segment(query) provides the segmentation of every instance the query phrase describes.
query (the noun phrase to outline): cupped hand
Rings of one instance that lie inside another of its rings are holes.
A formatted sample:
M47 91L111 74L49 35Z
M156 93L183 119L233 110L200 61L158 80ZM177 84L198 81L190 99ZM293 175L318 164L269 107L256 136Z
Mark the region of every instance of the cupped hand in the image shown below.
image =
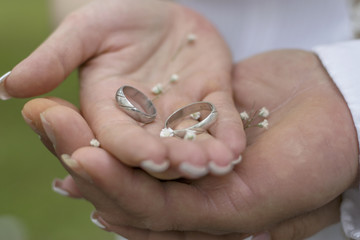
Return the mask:
M198 178L209 172L220 175L229 172L232 168L232 162L239 157L245 146L245 137L241 122L233 102L231 90L231 57L227 47L212 25L202 17L188 9L167 1L152 0L148 1L132 0L108 0L93 2L69 16L51 36L32 54L15 68L6 81L6 89L12 97L29 97L45 93L56 87L62 81L75 69L80 66L80 93L81 111L103 148L128 165L135 167L141 167L155 176L162 178L175 178L179 177ZM161 139L159 135L166 119L171 113L183 106L198 101L207 101L213 103L219 112L219 116L215 124L211 126L206 134L199 135L195 142L191 142L176 138ZM130 85L145 93L153 101L158 112L156 120L152 123L144 125L132 119L118 107L114 97L116 92L122 85ZM159 83L164 85L163 93L155 97L151 91L153 87ZM168 83L174 73L180 78L175 84Z
M269 130L265 131L257 128L249 128L246 132L248 144L244 157L244 162L236 170L256 198L252 203L256 212L261 216L257 223L269 223L281 223L272 232L273 239L287 239L282 234L282 230L286 232L287 221L284 225L284 220L305 213L310 219L313 213L321 209L338 196L355 182L358 170L358 156L359 152L356 132L350 112L343 97L315 54L299 50L281 50L258 55L241 62L235 68L233 86L235 101L239 111L249 111L265 106L270 110L269 125ZM333 217L319 221L301 221L298 225L315 230L319 225L323 227L334 222L338 213L336 206L333 210ZM306 237L306 231L297 231L298 235L293 239L302 239ZM299 230L288 226L287 231L295 230Z
M355 130L349 110L341 95L315 55L304 51L289 50L262 54L243 61L236 66L233 84L236 102L240 111L256 109L265 105L270 111L269 130L254 128L247 129L248 145L241 163L228 175L221 177L208 176L198 180L164 182L154 179L140 170L126 167L104 149L86 147L75 150L71 157L65 156L63 163L72 175L77 185L68 181L65 187L70 191L79 192L88 200L93 203L97 210L94 216L107 230L116 232L130 239L197 239L209 237L217 238L240 239L247 233L269 231L274 239L304 239L338 220L339 197L356 179L358 150ZM67 140L64 136L70 137L71 141L88 143L91 131L82 117L74 111L61 106L41 110L57 141L62 148L76 144ZM30 113L35 107L29 103L23 111ZM81 126L82 132L87 129L86 141L76 126Z

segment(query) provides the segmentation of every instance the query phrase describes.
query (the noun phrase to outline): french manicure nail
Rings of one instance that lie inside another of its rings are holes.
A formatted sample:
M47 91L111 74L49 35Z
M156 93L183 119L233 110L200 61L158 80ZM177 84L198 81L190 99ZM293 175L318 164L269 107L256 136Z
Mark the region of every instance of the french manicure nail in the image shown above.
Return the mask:
M199 178L208 174L208 168L206 167L201 167L195 166L189 163L184 162L180 164L179 169L182 173L186 174L194 178Z
M228 173L232 170L234 165L231 163L225 166L220 166L213 162L210 162L209 165L210 172L214 174L214 175L218 175L219 176L224 175Z
M70 168L72 170L78 174L83 178L86 180L87 180L92 183L93 181L90 176L80 165L75 159L71 158L71 156L67 154L63 154L62 156L61 154L61 158L64 164Z
M5 81L11 73L11 71L9 72L4 75L0 77L0 99L3 100L7 100L11 98L11 96L6 92L5 87Z
M53 129L52 128L48 121L46 120L45 115L44 113L41 113L40 116L42 124L47 136L48 136L49 139L52 143L54 147L55 150L56 148L56 140Z
M55 179L52 183L52 187L53 191L63 196L69 196L70 194L65 190L60 187L60 181L59 179Z
M93 223L97 226L102 229L104 229L107 227L105 226L100 222L98 218L98 213L97 215L96 211L93 211L91 214L90 218Z
M233 166L234 166L241 163L242 161L242 155L239 156L239 157L232 162Z
M165 171L169 168L170 164L168 161L164 161L163 163L156 163L152 160L146 160L142 162L141 162L140 166L145 170L151 172L160 173Z
M271 237L269 233L268 232L264 232L259 234L258 234L254 236L253 236L252 240L271 240Z

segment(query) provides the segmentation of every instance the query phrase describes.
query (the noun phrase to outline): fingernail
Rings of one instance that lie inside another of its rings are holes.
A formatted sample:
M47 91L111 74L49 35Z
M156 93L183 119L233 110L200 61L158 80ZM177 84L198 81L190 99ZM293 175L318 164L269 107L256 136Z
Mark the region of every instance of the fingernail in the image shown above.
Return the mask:
M264 232L259 234L258 234L254 236L253 236L252 240L271 240L271 237L269 233L268 232Z
M220 176L224 175L228 173L232 170L234 165L231 163L225 166L220 166L213 162L210 162L209 165L210 172L215 175Z
M93 223L97 226L102 229L105 229L106 227L106 226L102 224L99 220L99 217L96 211L93 211L91 214L90 218Z
M34 123L34 121L27 117L25 113L22 110L21 113L23 117L24 120L33 131L38 135L40 140L50 151L56 155L55 146L52 142L47 136L46 132L43 131L38 128Z
M199 178L208 174L208 168L206 167L201 167L195 166L189 163L188 163L185 162L180 164L179 169L181 172L187 175L188 175L193 178Z
M64 164L79 175L86 180L90 181L88 182L93 182L93 181L90 176L81 166L75 159L71 158L71 156L67 154L63 154L62 156L61 154L61 158Z
M5 81L11 73L11 71L7 73L1 77L0 78L0 99L3 100L7 100L11 98L11 96L6 92L5 87Z
M116 240L128 240L128 239L122 236L118 235L116 235Z
M53 129L52 128L48 121L47 121L45 117L45 113L41 113L40 116L43 127L47 136L52 143L54 148L56 148L56 140Z
M61 180L57 179L55 179L52 183L52 187L53 191L63 196L69 196L70 194L65 190L60 187Z
M165 171L169 168L170 164L168 161L164 161L163 163L156 163L152 160L148 160L141 162L140 166L145 170L151 172L160 173Z
M237 159L232 162L233 166L234 166L242 162L242 155L240 155Z
M34 120L32 120L26 116L24 112L22 110L21 113L24 120L27 124L34 132L40 136L41 136L41 132L35 125L33 121Z

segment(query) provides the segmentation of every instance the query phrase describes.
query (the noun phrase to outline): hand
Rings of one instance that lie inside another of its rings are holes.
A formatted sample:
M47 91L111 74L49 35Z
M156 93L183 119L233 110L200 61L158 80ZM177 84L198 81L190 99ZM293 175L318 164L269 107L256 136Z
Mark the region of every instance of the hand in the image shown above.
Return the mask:
M29 97L45 93L53 89L75 69L80 66L80 93L81 111L103 148L128 165L135 167L142 167L151 174L160 178L175 178L183 176L190 178L199 178L209 171L220 175L231 171L233 161L237 159L245 146L245 135L231 95L231 79L230 74L232 66L231 57L226 45L213 27L200 16L190 10L167 1L152 0L148 1L132 0L108 0L104 1L94 1L85 7L69 16L50 38L31 55L14 69L6 81L6 90L13 97ZM178 108L196 101L209 101L215 105L219 113L218 121L209 129L209 134L199 135L197 141L191 142L175 138L161 139L159 135L166 118ZM151 97L151 88L158 83L166 84L174 72L180 76L179 82L174 84L154 101L159 114L155 122L144 126L140 124L127 115L119 108L114 100L117 89L124 85L134 86ZM186 44L188 33L195 33L199 40L191 44ZM186 163L187 168L178 168ZM169 161L171 167L165 171Z
M356 181L358 166L357 160L359 151L355 127L349 110L341 94L326 72L318 58L313 53L296 50L283 50L258 55L241 62L236 66L233 85L235 94L235 101L240 111L255 109L265 106L271 110L270 123L270 129L265 132L255 128L248 129L246 133L248 144L241 171L241 175L253 193L258 196L261 205L265 206L267 210L262 209L264 218L272 218L271 222L280 224L271 230L272 239L303 239L339 220L339 199L330 202ZM291 216L297 216L304 213L302 217L291 220ZM283 222L287 215L290 220ZM255 206L260 203L254 202Z
M78 187L69 181L63 186L69 191L78 191L96 207L98 220L110 231L114 231L131 239L185 239L196 239L200 236L206 239L225 239L241 239L241 233L252 233L266 230L270 231L273 239L302 239L311 235L338 220L339 195L353 183L356 177L358 149L355 130L347 105L316 57L311 53L300 51L280 51L261 54L237 64L233 83L236 101L240 111L266 106L271 110L269 130L257 129L247 129L248 144L243 163L239 165L229 174L221 178L209 176L199 180L161 182L148 176L140 170L128 168L102 149L85 147L74 151L70 160L66 158L65 166L72 175ZM24 113L29 116L35 116L34 123L41 127L41 121L36 117L42 112L48 126L50 126L60 149L81 143L86 147L91 137L91 131L84 120L78 113L63 106L45 106L44 100L36 100L43 104L41 109L35 107L42 105L38 102L30 102L24 109Z
M27 123L40 135L45 146L52 152L58 156L61 162L71 175L66 177L63 181L57 180L56 187L67 193L69 197L76 198L85 198L94 204L99 212L92 213L92 218L105 226L106 230L122 234L130 239L177 239L187 238L197 240L217 240L224 239L222 234L221 236L205 233L199 230L184 232L177 231L155 232L137 228L127 224L121 225L117 224L112 226L104 220L98 215L103 207L115 217L121 217L122 213L133 214L121 206L119 202L108 193L116 194L116 198L126 197L126 201L130 201L131 205L136 208L139 214L148 207L152 208L153 200L145 204L147 197L141 196L141 200L132 194L128 195L117 191L126 186L128 190L132 189L139 193L145 194L154 191L154 194L158 194L158 190L162 191L161 181L149 176L141 170L135 168L127 167L103 149L88 146L90 141L94 136L90 128L74 106L60 99L51 98L49 99L35 99L26 104L23 110L23 114ZM69 152L74 158L76 154L88 154L93 157L86 162L90 164L92 171L98 168L96 172L88 172L79 161L70 158L66 155L60 156L59 152ZM247 235L234 233L228 235L228 239L241 239ZM167 183L173 183L177 186L177 181L171 181ZM116 184L120 184L117 188L113 188ZM179 187L182 185L186 186L186 184L179 183ZM192 205L192 202L184 203ZM120 180L118 173L122 176ZM174 192L174 197L178 193ZM180 195L178 200L182 200ZM198 204L194 204L194 209ZM157 205L163 203L159 202L154 207ZM135 207L138 202L140 205ZM134 212L134 216L138 214ZM162 221L166 222L165 218Z

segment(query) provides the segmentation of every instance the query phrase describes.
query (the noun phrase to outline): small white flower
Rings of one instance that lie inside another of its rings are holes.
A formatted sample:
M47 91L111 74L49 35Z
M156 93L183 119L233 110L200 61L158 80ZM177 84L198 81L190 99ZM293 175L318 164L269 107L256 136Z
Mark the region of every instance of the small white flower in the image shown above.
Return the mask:
M240 116L242 120L248 120L250 118L247 112L245 111L244 111L240 113Z
M90 141L90 145L94 147L98 147L96 148L100 147L100 143L97 139L93 139Z
M196 41L197 40L197 36L195 34L191 33L189 35L188 33L187 39L188 43L192 43Z
M199 120L201 116L201 113L200 112L196 112L190 115L192 119L197 120Z
M174 83L178 82L179 78L179 75L175 74L172 74L170 79L170 83Z
M192 130L186 130L186 133L184 137L185 140L190 140L192 141L196 139L196 132Z
M160 82L159 84L156 84L152 89L152 93L156 95L158 95L162 93L163 91L163 86Z
M269 125L269 123L267 119L265 119L257 125L259 126L257 127L268 129Z
M269 110L265 107L264 107L260 109L259 112L259 116L264 117L265 118L269 116Z
M167 137L173 137L174 135L174 130L170 128L166 128L162 129L160 133L160 137L164 138Z

